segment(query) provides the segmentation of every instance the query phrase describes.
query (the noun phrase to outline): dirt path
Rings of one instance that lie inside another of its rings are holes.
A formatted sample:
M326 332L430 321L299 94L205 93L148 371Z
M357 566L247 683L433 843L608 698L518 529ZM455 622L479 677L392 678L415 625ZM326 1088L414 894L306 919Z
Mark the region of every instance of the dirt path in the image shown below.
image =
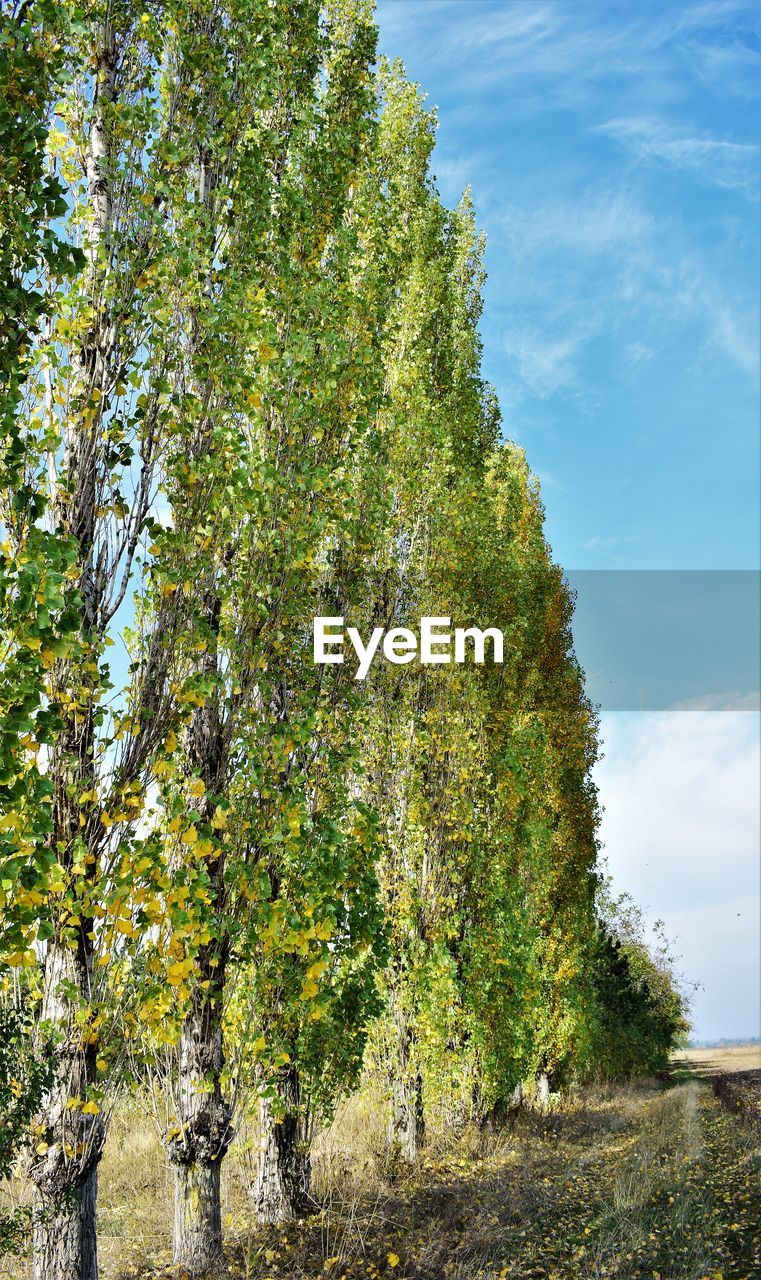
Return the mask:
M761 1221L761 1189L753 1155L736 1120L725 1112L707 1085L693 1082L661 1092L622 1094L615 1100L547 1118L524 1118L513 1133L493 1139L490 1150L428 1160L414 1185L395 1195L349 1205L336 1202L331 1212L300 1230L273 1233L266 1239L241 1241L230 1274L269 1280L322 1275L344 1280L394 1275L409 1280L540 1280L579 1280L603 1277L630 1280L757 1280L761 1275L761 1251L752 1226Z

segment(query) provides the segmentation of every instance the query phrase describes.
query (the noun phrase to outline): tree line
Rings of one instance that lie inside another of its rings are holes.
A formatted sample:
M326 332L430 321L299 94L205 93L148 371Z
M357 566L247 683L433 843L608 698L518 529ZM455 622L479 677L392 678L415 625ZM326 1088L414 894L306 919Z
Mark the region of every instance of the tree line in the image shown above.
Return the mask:
M34 1190L33 1213L2 1216L3 1246L20 1247L31 1224L36 1280L97 1280L96 1181L112 1109L127 1088L150 1100L174 1178L174 1261L199 1274L221 1257L220 1168L243 1116L256 1113L262 1141L251 1201L264 1223L306 1211L312 1135L365 1073L388 1104L390 1145L410 1163L441 1113L484 1123L531 1087L540 1099L581 1079L653 1070L685 1027L685 1010L667 954L648 951L638 919L609 903L599 865L596 721L571 644L572 597L544 537L540 491L521 450L504 438L496 396L481 372L482 242L468 192L453 210L442 205L430 167L437 121L400 63L379 62L369 0L31 0L5 8L0 45L2 180L0 667L1 1174L20 1157ZM340 615L362 630L414 626L423 614L505 632L504 664L374 666L361 683L348 665L313 665L312 619Z

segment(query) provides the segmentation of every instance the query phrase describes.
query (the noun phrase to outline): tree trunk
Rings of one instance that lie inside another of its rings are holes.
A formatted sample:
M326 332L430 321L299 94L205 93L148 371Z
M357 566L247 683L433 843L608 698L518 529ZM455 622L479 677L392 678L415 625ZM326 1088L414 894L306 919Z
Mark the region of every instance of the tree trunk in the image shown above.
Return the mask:
M63 1203L60 1196L46 1197L41 1190L38 1197L33 1235L34 1280L97 1280L98 1273L96 1228L96 1212L98 1169L96 1164L77 1187L70 1187Z
M205 1273L222 1258L222 1232L220 1187L221 1161L198 1161L192 1165L174 1164L174 1213L173 1234L175 1263L184 1267L193 1275Z
M401 1069L392 1082L392 1105L393 1109L391 1138L393 1147L408 1164L415 1164L424 1141L425 1125L421 1071L411 1064L407 1055Z
M201 967L211 985L205 990L197 988L182 1028L180 1045L178 1117L165 1141L174 1174L174 1225L173 1256L175 1265L185 1268L191 1276L200 1275L214 1267L223 1257L220 1168L233 1136L230 1110L222 1094L221 1079L223 1064L221 1017L221 997L224 981L223 965L208 967L204 963L213 957L201 957Z
M311 1166L308 1149L304 1136L300 1106L300 1090L297 1069L291 1064L279 1074L277 1085L280 1105L267 1098L260 1099L260 1123L261 1137L257 1177L254 1194L258 1218L262 1223L275 1224L302 1215L307 1211Z
M58 1050L56 1076L40 1107L41 1132L29 1170L36 1190L33 1239L35 1280L97 1280L96 1202L97 1192L97 1167L102 1151L104 1135L101 1115L83 1114L79 1107L66 1107L69 1099L84 1099L95 1076L96 1039L76 1025L75 1014L88 1000L91 959L61 943L49 942L46 956L41 1020L64 1034ZM79 994L79 1000L72 997L71 987Z
M536 1104L541 1110L545 1110L549 1107L550 1089L550 1084L549 1077L546 1071L541 1071L536 1078Z
M416 1162L423 1142L425 1127L422 1076L417 1058L415 1038L409 1015L396 998L391 1001L396 1042L391 1081L392 1107L390 1141L392 1149L400 1155L405 1162L412 1164Z
M93 997L94 923L84 908L72 920L59 919L46 946L40 1024L51 1028L57 1039L55 1077L40 1106L40 1126L30 1163L30 1176L36 1188L33 1237L33 1269L35 1280L97 1280L96 1204L98 1167L104 1140L103 1116L82 1109L94 1105L89 1093L97 1078L97 1027L90 1024ZM64 445L62 486L51 494L54 523L77 539L84 657L57 661L51 674L51 699L69 708L50 752L49 773L53 794L51 848L68 873L72 870L81 843L87 848L82 885L87 890L97 883L99 850L103 832L94 809L85 821L79 803L80 793L96 786L94 711L98 696L88 645L96 645L103 628L101 609L106 584L96 570L97 489L102 452L100 420L81 414L68 426ZM109 157L109 112L116 98L117 41L109 21L98 25L93 51L93 93L86 170L91 219L85 235L88 291L93 302L91 323L72 355L77 404L87 405L94 389L103 393L114 342L113 327L98 297L102 249L108 245L113 217Z

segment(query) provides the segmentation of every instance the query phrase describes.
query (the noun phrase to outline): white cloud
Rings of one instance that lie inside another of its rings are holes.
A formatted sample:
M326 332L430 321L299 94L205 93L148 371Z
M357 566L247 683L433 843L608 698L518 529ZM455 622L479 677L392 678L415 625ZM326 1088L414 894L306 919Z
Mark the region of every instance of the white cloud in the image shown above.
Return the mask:
M614 78L624 87L644 81L656 97L673 98L675 78L695 78L716 93L729 96L748 91L758 59L752 37L758 22L748 0L678 6L674 5L660 16L630 8L628 18L602 0L573 6L529 0L497 3L487 0L379 0L378 19L386 48L403 46L414 55L424 43L426 59L441 67L457 68L457 88L473 92L521 81L522 97L515 109L538 113L562 104L574 106L587 101ZM531 79L540 82L534 95L527 90Z
M608 554L609 558L616 559L615 552L623 548L635 545L640 541L640 536L636 534L604 537L600 536L593 536L584 541L583 546L588 549L600 551Z
M575 322L564 334L551 335L547 330L531 326L513 327L508 330L505 339L505 352L514 363L520 381L538 398L543 399L562 389L573 387L577 379L577 359L587 340L594 335L597 326Z
M705 286L699 293L708 309L710 334L714 345L728 356L732 362L745 372L757 378L759 367L759 347L758 318L757 313L745 314L733 307L725 297L716 295L711 286Z
M672 123L661 118L636 116L613 119L597 127L597 131L621 143L638 159L693 173L704 182L724 187L743 190L751 194L757 194L759 181L759 148L755 145L694 135Z
M744 266L753 247L736 241L737 227L692 214L684 195L694 180L740 194L753 192L759 153L752 137L725 137L690 118L705 119L705 69L732 61L747 67L757 56L753 46L759 13L747 0L711 0L697 4L670 2L662 11L612 8L601 0L575 6L536 0L495 3L468 0L380 0L378 14L384 48L404 50L413 76L425 70L426 86L444 94L444 136L433 162L451 200L470 177L489 240L490 297L503 309L502 349L512 366L504 381L511 406L559 394L590 403L580 374L591 345L601 337L619 344L619 368L640 371L652 354L679 343L700 364L727 359L745 375L757 373L757 298ZM500 169L504 129L531 140L508 179ZM566 154L549 157L544 131L560 127L539 117L562 110L568 114L560 132L574 142ZM675 202L665 190L653 168L672 170L683 182ZM716 78L710 94L733 93ZM621 146L617 158L605 137ZM475 151L462 143L478 138Z
M650 361L653 357L655 353L652 348L641 342L634 342L626 345L624 349L626 357L632 365L637 366Z
M629 367L641 368L672 335L676 326L692 331L690 342L699 361L720 356L746 375L757 378L759 361L757 300L750 281L738 282L733 272L721 269L733 261L737 247L729 238L709 255L685 242L683 228L669 215L657 219L625 188L613 189L608 185L583 189L570 198L512 204L491 216L490 246L512 305L504 333L504 349L513 364L517 390L542 400L556 393L577 393L582 383L580 372L590 344L599 337L614 338Z
M510 59L525 64L525 52L550 45L565 25L562 14L556 6L524 4L505 5L496 10L491 9L479 19L474 20L471 9L470 19L456 25L456 40L449 41L451 46L461 48L476 48L485 49L493 55L496 51L507 52ZM508 46L505 51L500 46Z
M755 979L759 962L759 718L750 711L691 711L604 715L602 726L605 756L596 769L603 814L602 836L615 890L630 892L652 917L664 919L668 934L675 936L688 978L703 982L704 990L696 1001L696 1035L703 1038L758 1033Z
M748 691L742 692L738 690L719 694L710 694L681 702L672 707L671 711L719 711L758 712L761 708L761 693L757 691Z
M689 40L682 50L683 58L692 77L716 96L757 100L758 88L759 56L757 48L752 47L752 41L758 37L757 7L755 13L755 30L749 22L748 40L742 39L740 31L728 32L720 39Z
M649 237L654 230L654 221L651 215L623 190L587 189L574 199L548 202L539 207L513 205L504 212L501 224L507 242L516 253L535 253L547 250L587 255L617 253Z
M650 270L644 251L655 231L650 215L624 191L605 188L589 188L573 199L554 200L538 205L514 203L498 215L489 240L508 280L513 314L504 334L504 350L513 365L519 389L542 400L558 392L577 392L579 381L579 369L590 343L605 333L613 332L625 312L620 301L639 301L642 274Z

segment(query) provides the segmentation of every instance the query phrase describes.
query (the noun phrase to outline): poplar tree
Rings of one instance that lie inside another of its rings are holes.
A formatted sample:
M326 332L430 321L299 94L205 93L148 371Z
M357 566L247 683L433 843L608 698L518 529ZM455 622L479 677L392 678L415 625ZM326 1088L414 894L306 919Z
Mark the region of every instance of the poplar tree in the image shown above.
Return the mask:
M482 773L493 782L485 793L488 813L481 875L467 878L473 895L464 913L469 927L468 953L478 969L466 980L469 1008L480 1011L476 1025L490 1065L481 1084L481 1105L505 1106L514 1087L542 1073L554 1072L556 1083L582 1069L591 1007L585 973L594 931L597 806L590 773L595 757L595 717L586 701L570 638L570 599L560 571L553 563L543 535L538 487L520 451L505 445L490 461L483 497L485 508L482 530L471 552L475 572L470 576L469 593L478 592L479 607L504 620L508 660L503 668L484 669L483 682L488 701L481 712L486 752Z
M427 1098L448 1099L460 1113L473 1114L504 1101L523 1075L557 1067L585 1024L581 968L593 927L596 809L588 775L594 756L594 727L570 644L568 595L544 540L537 488L519 451L497 443L500 415L480 369L481 252L468 198L450 215L439 204L427 167L435 124L399 67L386 72L383 128L389 145L389 190L402 192L397 223L405 238L408 271L388 341L389 416L397 428L389 471L394 501L378 561L386 567L385 626L412 624L422 614L444 615L465 626L493 625L506 633L506 664L469 668L446 666L379 671L370 688L378 715L367 743L369 794L382 815L388 847L380 872L392 933L391 960L383 981L388 1008L374 1041L391 1083L392 1138L405 1159L414 1159L423 1134Z
M156 92L164 40L163 9L96 3L45 17L48 40L58 34L67 80L40 127L65 196L48 213L60 220L66 256L84 261L81 276L60 284L56 264L48 262L41 287L50 321L39 326L27 360L18 417L21 452L44 494L29 517L29 529L44 514L50 538L68 558L66 588L76 592L76 611L57 618L68 640L34 644L44 670L41 713L22 745L26 753L46 753L43 786L48 798L44 856L36 858L34 875L8 875L6 918L24 924L23 946L6 954L10 963L40 965L38 1026L57 1041L55 1077L40 1106L30 1170L37 1192L33 1266L39 1279L97 1276L95 1206L114 1024L120 1018L103 973L113 959L103 943L113 936L117 954L140 942L120 893L154 753L165 736L169 708L172 638L180 621L175 601L166 600L161 617L162 645L151 652L137 715L127 721L104 656L122 604L129 597L138 549L149 524L165 445L176 421L165 371L178 357L162 293L171 271L163 212L171 160L174 101ZM30 856L17 836L17 854Z
M66 579L74 548L39 525L47 502L39 458L24 438L18 414L35 331L49 315L52 289L42 288L45 275L60 283L81 265L81 255L64 243L49 226L65 209L61 185L45 171L46 111L65 78L61 42L66 29L53 4L14 5L4 17L0 55L0 319L0 507L4 535L0 550L0 1013L0 1178L9 1176L53 1071L52 1047L34 1034L34 1009L24 971L37 961L33 946L39 935L39 884L52 858L45 842L50 831L49 788L39 763L39 748L49 740L54 725L44 698L45 677L53 651L66 652L74 625L73 603ZM29 1221L26 1209L0 1213L0 1253L20 1247Z
M436 122L399 64L382 69L381 171L392 212L390 235L403 266L401 287L389 321L386 340L389 501L387 520L376 555L381 584L375 620L386 627L413 625L422 614L450 614L453 601L448 574L457 541L468 481L478 473L484 449L495 438L496 418L479 370L480 243L474 234L467 200L454 216L446 213L437 198L428 168ZM388 1009L374 1038L392 1091L392 1137L405 1157L414 1160L423 1129L423 1038L431 1040L433 1019L452 967L447 946L468 806L462 784L468 773L468 731L456 681L419 666L379 668L368 682L374 718L366 743L366 794L381 816L387 846L380 873L391 933L391 959L382 984Z
M689 1028L689 996L678 973L672 948L664 935L662 922L656 922L649 941L642 913L627 895L613 900L608 882L602 881L597 896L598 927L590 967L590 977L595 999L595 1017L591 1030L592 1047L586 1067L585 1078L609 1080L651 1074L665 1069L674 1047L683 1047Z
M264 6L250 47L266 59L267 77L245 75L243 24L203 26L181 38L198 42L182 65L220 68L214 100L202 97L204 114L180 126L190 172L202 173L197 155L209 134L205 190L179 212L173 238L211 283L200 290L192 274L176 305L193 340L181 397L188 445L171 456L167 489L171 522L155 536L156 565L150 576L135 667L148 660L163 597L181 597L189 620L177 723L156 768L162 791L153 834L146 837L144 876L162 900L151 921L156 933L135 1015L165 1046L162 1081L167 1108L163 1130L175 1178L175 1260L194 1271L209 1268L222 1252L219 1169L233 1135L235 1107L252 1084L259 1089L263 1146L255 1196L260 1216L269 1220L299 1210L306 1190L306 1165L299 1161L303 1065L315 1085L317 1056L332 1038L335 1090L359 1066L363 1032L344 1018L374 1009L373 971L382 949L373 870L373 824L352 793L356 751L345 722L357 711L359 692L347 676L319 678L311 663L311 618L340 600L361 596L361 567L373 501L371 428L375 417L379 280L360 250L355 178L372 124L371 64L375 34L364 4ZM320 1106L333 1104L327 1071L320 1080Z
M49 226L65 209L62 186L46 170L47 111L66 74L60 41L67 25L58 23L52 5L21 5L8 16L0 52L0 122L3 174L0 196L2 321L0 333L0 413L3 419L0 452L0 496L4 539L0 547L0 617L2 635L0 759L3 813L0 823L4 848L2 944L14 967L34 961L35 905L7 897L18 875L34 893L36 872L45 870L44 837L49 833L48 788L38 764L39 747L51 732L52 718L45 704L46 672L56 651L65 652L76 619L68 605L76 603L66 581L75 548L41 526L48 502L43 451L25 435L20 416L24 384L32 362L35 334L40 324L49 320L55 288L83 264L81 252L65 244Z

